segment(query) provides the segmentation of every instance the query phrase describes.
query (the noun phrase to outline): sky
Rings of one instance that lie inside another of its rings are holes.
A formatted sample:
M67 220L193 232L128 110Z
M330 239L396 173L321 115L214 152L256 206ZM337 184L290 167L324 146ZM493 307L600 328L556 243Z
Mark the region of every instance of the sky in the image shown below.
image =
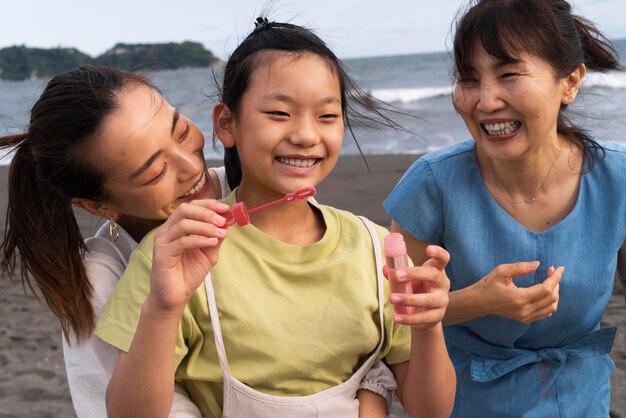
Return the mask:
M4 1L0 9L3 17L0 26L0 48L16 45L41 48L74 47L94 57L106 51L118 42L131 43L151 43L193 41L200 42L217 56L225 58L252 29L254 19L269 2L271 6L270 20L288 21L311 28L326 41L338 56L344 58L378 56L445 51L449 44L451 24L459 7L465 0L182 0L175 1L155 0L58 0L52 1L30 0ZM591 20L611 39L626 38L626 0L571 0L574 10Z

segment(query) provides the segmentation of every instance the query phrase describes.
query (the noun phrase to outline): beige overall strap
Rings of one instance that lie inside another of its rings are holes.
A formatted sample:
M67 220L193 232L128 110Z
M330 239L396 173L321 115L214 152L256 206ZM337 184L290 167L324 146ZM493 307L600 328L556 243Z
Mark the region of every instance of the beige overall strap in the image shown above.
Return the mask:
M381 330L381 336L377 352L379 352L383 345L385 332L384 311L384 284L383 263L383 259L380 245L380 241L374 227L374 224L365 217L358 216L365 225L369 232L371 237L374 250L376 267L377 277L378 302L379 304L379 318Z
M215 296L215 294L210 273L208 273L205 279L205 284L210 318L213 329L214 339L219 361L223 376L224 384L230 386L231 375L224 345ZM223 408L226 408L226 405L230 403L229 394L230 396L230 391L224 391Z

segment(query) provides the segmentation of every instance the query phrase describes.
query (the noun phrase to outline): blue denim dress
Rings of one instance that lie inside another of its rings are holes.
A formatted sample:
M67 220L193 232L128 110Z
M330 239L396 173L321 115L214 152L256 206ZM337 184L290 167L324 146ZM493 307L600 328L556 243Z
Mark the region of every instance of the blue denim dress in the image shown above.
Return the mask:
M489 193L482 179L476 158L474 141L468 140L424 156L413 164L384 202L385 208L394 221L418 239L443 246L452 254L447 270L452 290L462 289L479 280L501 263L540 260L540 268L533 274L513 279L519 287L528 287L544 281L550 266L566 266L560 285L560 297L558 309L551 318L527 324L496 316L481 317L445 328L446 343L457 374L457 390L453 417L608 417L610 405L610 375L615 366L608 356L615 336L615 328L600 329L600 321L612 292L618 251L626 239L626 148L610 143L600 143L607 150L604 158L598 160L592 170L582 176L578 198L574 208L561 222L542 232L530 231L516 221L501 208Z

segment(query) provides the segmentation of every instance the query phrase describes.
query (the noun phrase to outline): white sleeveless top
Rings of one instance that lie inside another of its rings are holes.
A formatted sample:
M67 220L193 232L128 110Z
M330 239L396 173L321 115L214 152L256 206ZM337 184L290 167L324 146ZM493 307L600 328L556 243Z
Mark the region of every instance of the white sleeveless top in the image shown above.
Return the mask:
M381 338L376 349L354 374L346 381L338 385L311 395L291 397L286 397L271 395L259 392L249 387L231 375L222 337L217 306L210 272L205 279L205 284L210 315L218 357L224 380L223 389L223 418L245 418L249 417L262 418L285 418L350 417L358 417L359 401L355 398L360 383L376 360L383 346L384 326L384 290L382 269L383 265L379 241L373 226L369 220L360 217L367 228L371 237L374 249L376 261L379 314Z

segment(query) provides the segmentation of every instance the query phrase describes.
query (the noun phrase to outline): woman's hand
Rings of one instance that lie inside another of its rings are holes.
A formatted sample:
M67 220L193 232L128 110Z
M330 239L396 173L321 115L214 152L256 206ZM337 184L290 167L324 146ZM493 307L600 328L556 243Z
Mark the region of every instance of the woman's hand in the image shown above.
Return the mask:
M483 314L489 314L509 318L523 323L527 323L548 318L557 310L559 298L559 284L565 267L554 268L550 267L547 272L548 276L542 283L522 289L514 284L514 277L521 276L533 273L539 267L539 262L521 262L509 264L501 264L475 284L473 291L476 295L475 303L482 308Z
M415 329L427 329L440 324L444 316L449 300L450 282L444 270L450 259L449 253L444 249L435 245L429 245L424 252L428 258L421 266L411 267L395 271L395 277L389 280L396 280L400 283L411 283L413 292L412 294L395 293L390 295L391 304L415 307L414 312L410 314L395 314L395 321L401 324L410 325Z
M229 206L213 199L207 199L180 204L163 225L159 227L154 236L153 261L151 276L151 286L148 301L152 306L164 311L171 311L182 310L193 293L200 285L213 266L217 263L219 246L226 236L225 219L222 215L229 210Z

